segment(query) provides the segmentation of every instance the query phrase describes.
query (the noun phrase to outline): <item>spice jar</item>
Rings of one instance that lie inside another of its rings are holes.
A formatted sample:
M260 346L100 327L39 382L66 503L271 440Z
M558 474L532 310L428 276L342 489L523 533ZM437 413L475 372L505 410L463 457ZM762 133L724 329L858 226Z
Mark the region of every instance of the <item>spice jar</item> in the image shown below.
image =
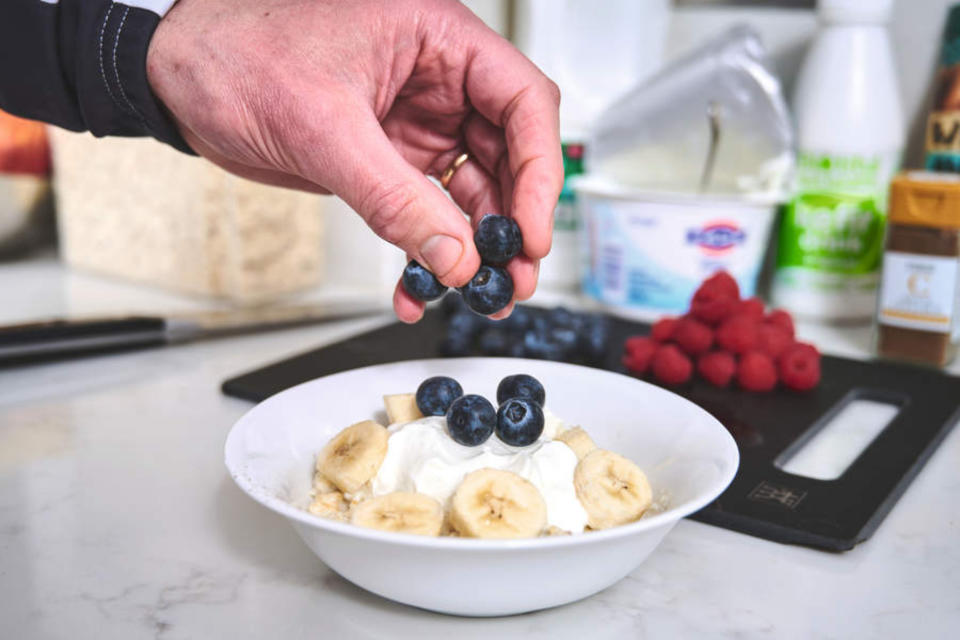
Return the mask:
M960 261L960 175L926 172L905 172L896 177L891 184L887 232L877 313L876 349L879 356L943 367L954 358L960 340L960 297L958 293Z

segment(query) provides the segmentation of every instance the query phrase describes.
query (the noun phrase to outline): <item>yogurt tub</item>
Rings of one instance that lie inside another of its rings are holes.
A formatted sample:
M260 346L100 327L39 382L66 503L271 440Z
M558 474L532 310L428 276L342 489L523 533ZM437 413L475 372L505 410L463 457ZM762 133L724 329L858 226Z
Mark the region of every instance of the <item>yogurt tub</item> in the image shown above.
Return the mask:
M582 222L583 288L585 293L619 316L648 320L664 314L685 312L699 283L717 270L725 269L736 279L745 298L755 294L778 205L775 199L769 196L759 198L655 192L623 187L594 176L584 176L573 183Z

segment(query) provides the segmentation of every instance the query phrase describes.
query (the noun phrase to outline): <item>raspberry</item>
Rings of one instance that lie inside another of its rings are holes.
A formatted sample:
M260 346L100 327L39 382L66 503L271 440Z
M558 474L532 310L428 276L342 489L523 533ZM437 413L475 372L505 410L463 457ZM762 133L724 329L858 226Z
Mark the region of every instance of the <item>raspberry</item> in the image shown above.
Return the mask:
M692 362L677 346L669 344L659 346L652 359L652 370L655 377L661 382L668 385L679 385L686 382L691 378L693 370Z
M820 356L816 348L811 345L803 343L797 343L786 350L782 355L779 362L780 375L784 385L789 388L798 391L806 391L816 387L821 378L820 361Z
M656 322L653 326L650 334L653 340L660 342L667 342L671 340L674 334L679 319L672 317L663 317Z
M718 387L725 387L729 384L735 373L737 365L734 356L728 352L720 351L712 351L701 356L697 363L697 370L701 377L708 381L711 384Z
M750 391L764 392L772 390L777 385L777 372L773 361L768 355L758 351L751 351L740 358L737 371L737 379L741 388Z
M763 301L757 297L752 297L741 301L734 315L745 315L753 318L759 321L763 320L765 312L765 307Z
M767 323L779 326L788 332L791 338L794 338L795 334L795 330L792 316L784 310L780 309L776 309L767 314L765 321Z
M759 326L758 341L758 349L775 359L779 358L783 352L794 344L792 336L780 325L763 323Z
M757 348L758 343L760 323L748 316L733 316L727 320L717 329L715 337L718 346L735 354L742 354Z
M645 336L634 336L627 339L624 346L624 354L622 360L623 365L631 372L642 376L648 370L652 357L658 346L656 342L650 338Z
M678 321L673 337L673 341L687 354L691 356L696 356L707 351L713 343L713 332L710 327L695 319L690 317L683 317Z
M721 270L716 272L711 276L705 280L701 286L706 286L715 290L726 294L731 297L739 299L740 293L739 287L735 279L725 270Z
M695 293L690 303L690 314L700 320L710 325L716 325L734 313L739 304L739 300L722 289L710 286L706 281Z

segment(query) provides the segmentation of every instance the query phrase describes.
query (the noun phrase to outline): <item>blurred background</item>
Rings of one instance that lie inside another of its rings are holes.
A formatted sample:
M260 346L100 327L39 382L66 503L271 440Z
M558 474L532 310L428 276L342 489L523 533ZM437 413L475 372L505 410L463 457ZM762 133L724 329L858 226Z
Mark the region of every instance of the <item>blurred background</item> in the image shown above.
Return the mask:
M709 223L696 233L684 231L702 250L696 273L666 273L670 282L700 282L702 271L721 266L732 270L748 291L771 296L780 215L796 191L796 153L867 153L862 149L803 149L806 128L813 148L824 126L822 114L799 128L793 109L798 100L815 112L821 62L811 61L801 97L797 95L800 70L825 22L813 0L648 0L589 2L578 0L473 0L464 2L490 26L514 42L560 85L563 95L561 124L569 182L558 205L555 251L544 263L537 300L575 299L629 316L671 312L674 297L656 295L656 274L611 283L614 272L626 272L636 248L605 244L603 223L613 201L632 199L679 209L727 207L704 215L729 219L746 215L748 223ZM146 138L101 140L3 116L0 120L0 325L44 319L137 313L166 314L207 309L231 309L321 302L387 310L405 256L376 238L339 199L290 192L247 182ZM833 61L865 88L837 102L836 111L859 114L897 108L866 127L890 131L888 148L879 149L895 166L922 167L925 161L925 133L950 0L865 1L858 5L889 5L889 15L869 17L869 28L882 31L893 62L882 78L857 56L874 54L855 41L849 57ZM723 249L757 225L748 255L726 259ZM594 174L578 189L573 178L582 173ZM786 307L799 304L787 293L782 298ZM848 320L868 321L872 314L872 310ZM876 97L876 104L864 103L863 95Z

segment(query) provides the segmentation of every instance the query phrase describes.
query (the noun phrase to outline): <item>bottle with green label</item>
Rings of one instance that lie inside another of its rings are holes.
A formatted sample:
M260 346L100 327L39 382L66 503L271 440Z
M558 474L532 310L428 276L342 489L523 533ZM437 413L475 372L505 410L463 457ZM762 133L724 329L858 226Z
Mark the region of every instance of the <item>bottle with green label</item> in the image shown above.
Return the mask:
M836 321L869 320L874 312L882 256L889 182L899 166L904 136L904 125L891 48L886 28L893 0L820 0L818 7L822 27L804 61L797 80L794 101L799 147L795 194L785 208L779 236L773 287L773 302L803 317Z

